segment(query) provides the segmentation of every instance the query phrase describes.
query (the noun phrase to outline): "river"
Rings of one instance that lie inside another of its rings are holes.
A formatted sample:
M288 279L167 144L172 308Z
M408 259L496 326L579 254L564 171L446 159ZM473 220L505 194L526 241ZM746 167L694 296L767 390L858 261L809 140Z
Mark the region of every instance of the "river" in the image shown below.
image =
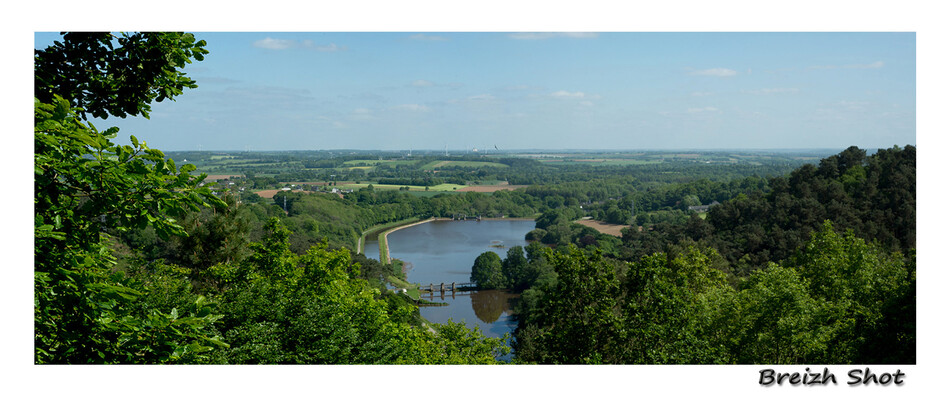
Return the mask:
M536 222L529 220L440 221L420 224L392 232L387 237L391 257L401 259L406 265L407 280L412 283L433 284L460 282L469 282L471 268L476 257L486 251L494 251L504 260L510 247L528 245L523 236L534 228ZM513 331L517 325L512 315L512 301L518 296L502 290L485 290L476 292L459 292L454 295L450 292L421 296L429 301L449 303L447 306L425 306L420 308L420 314L430 322L444 323L449 319L457 322L463 321L471 328L477 327L488 337L500 337ZM367 253L373 249L367 242ZM379 246L374 246L377 254Z

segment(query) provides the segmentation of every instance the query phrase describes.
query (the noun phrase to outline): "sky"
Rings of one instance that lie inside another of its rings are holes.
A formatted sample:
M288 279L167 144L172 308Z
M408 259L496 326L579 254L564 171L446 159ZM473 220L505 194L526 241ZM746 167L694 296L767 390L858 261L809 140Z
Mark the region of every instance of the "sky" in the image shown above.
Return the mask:
M555 149L738 149L879 148L916 144L916 36L915 32L737 33L660 32L648 33L602 32L227 32L201 31L193 33L207 42L208 56L183 69L199 85L173 100L153 104L151 118L94 120L96 127L120 126L120 137L134 136L161 150L277 150L372 149L392 150ZM34 48L42 48L60 37L57 33L36 32Z

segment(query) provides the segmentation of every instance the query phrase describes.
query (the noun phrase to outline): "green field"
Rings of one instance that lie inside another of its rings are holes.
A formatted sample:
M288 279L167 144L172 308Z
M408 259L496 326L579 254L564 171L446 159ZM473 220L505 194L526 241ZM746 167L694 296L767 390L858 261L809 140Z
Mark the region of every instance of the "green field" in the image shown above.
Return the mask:
M386 166L409 165L413 165L419 161L413 160L385 159L381 159L379 160L350 160L343 162L344 166L348 167L363 166Z
M457 167L468 168L479 168L486 167L505 168L510 166L504 164L491 162L465 161L433 161L422 166L422 170L435 170L439 168Z

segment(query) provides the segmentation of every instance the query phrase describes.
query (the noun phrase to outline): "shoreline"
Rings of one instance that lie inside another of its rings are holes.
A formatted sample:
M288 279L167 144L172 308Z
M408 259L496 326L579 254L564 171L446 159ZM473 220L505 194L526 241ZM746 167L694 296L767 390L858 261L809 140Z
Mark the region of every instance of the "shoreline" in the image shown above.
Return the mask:
M388 243L387 238L389 233L413 226L439 220L452 220L445 218L437 218L433 217L431 218L412 223L399 226L380 232L377 239L379 243L380 253L380 259L383 260L383 251L385 250L386 264L392 264L392 259L388 247Z

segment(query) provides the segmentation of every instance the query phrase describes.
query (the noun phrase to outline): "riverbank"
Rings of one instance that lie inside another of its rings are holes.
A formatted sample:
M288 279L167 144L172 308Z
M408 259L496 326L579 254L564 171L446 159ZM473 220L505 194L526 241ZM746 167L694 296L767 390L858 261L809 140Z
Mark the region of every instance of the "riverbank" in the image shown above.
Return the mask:
M363 232L357 242L357 253L363 253L365 245L366 237L377 236L387 229L396 227L418 221L419 217L414 217L408 219L382 224L375 225Z

